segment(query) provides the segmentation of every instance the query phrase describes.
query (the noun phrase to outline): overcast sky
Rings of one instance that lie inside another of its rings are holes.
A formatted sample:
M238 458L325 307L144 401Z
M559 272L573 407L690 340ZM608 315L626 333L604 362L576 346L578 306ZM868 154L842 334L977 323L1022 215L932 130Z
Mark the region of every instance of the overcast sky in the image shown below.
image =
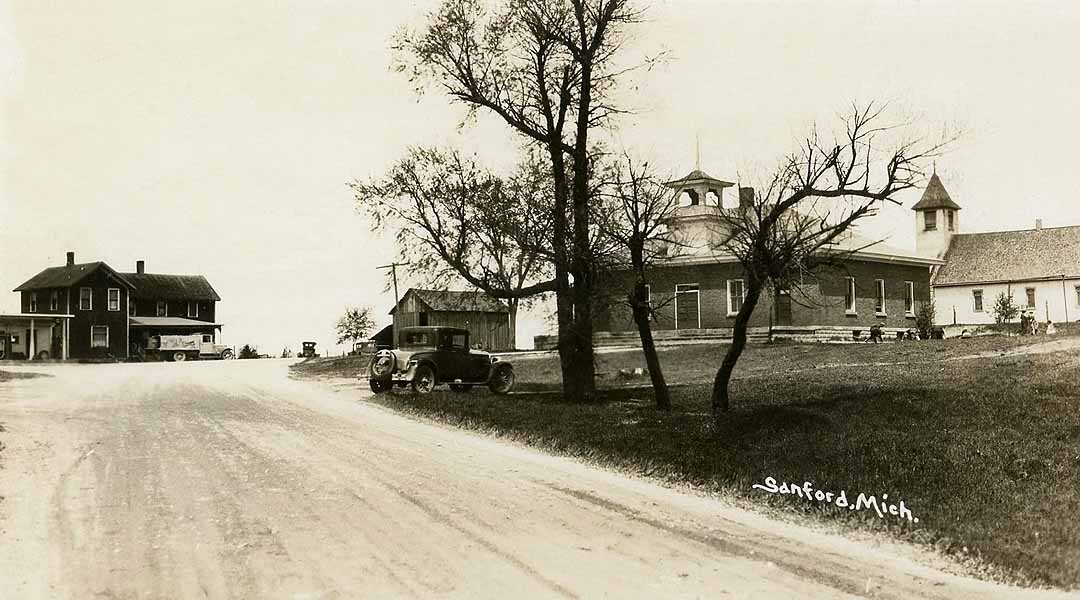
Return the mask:
M65 251L76 251L78 261L102 260L125 272L142 258L151 272L205 274L223 298L218 311L227 343L254 343L267 353L315 339L323 350L334 342L333 323L347 305L372 305L384 324L393 301L376 266L393 258L391 242L373 235L355 210L346 182L380 174L412 144L463 146L498 164L514 146L513 134L491 119L460 129L462 111L434 92L419 98L406 78L392 70L388 40L400 26L418 23L435 2L255 1L0 1L0 61L4 114L0 127L0 311L17 309L17 295L7 292L47 266L63 264ZM621 100L639 111L621 122L615 138L668 174L681 175L694 167L694 138L700 135L701 167L715 177L733 180L776 161L814 122L827 123L852 100L887 99L926 128L960 127L964 135L951 153L938 160L938 173L959 205L963 231L1029 228L1039 216L1047 226L1080 224L1080 180L1074 174L1080 127L1080 93L1075 62L1080 53L1080 2L734 2L654 1L629 50L633 55L667 50L671 59L627 85ZM915 224L909 210L895 207L865 226L866 233L891 236L890 244L912 248ZM518 333L527 340L545 324L529 318ZM918 199L915 192L902 198L908 207Z

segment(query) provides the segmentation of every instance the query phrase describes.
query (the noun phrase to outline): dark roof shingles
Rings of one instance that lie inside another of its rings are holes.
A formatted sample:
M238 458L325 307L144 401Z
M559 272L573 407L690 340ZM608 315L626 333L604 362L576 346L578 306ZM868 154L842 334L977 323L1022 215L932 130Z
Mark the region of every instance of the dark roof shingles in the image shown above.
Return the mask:
M201 275L180 275L145 273L124 273L123 276L133 283L136 289L135 295L142 298L184 300L206 300L221 301L220 297L205 277Z
M938 272L934 281L935 285L1034 280L1061 277L1063 273L1067 278L1080 277L1080 226L954 235L944 257L945 263Z
M125 275L117 273L100 260L95 262L74 264L47 268L13 290L17 292L40 289L69 287L77 283L94 272L103 267L111 274L115 276L122 282L130 287L135 286Z
M924 210L942 208L957 210L962 208L954 202L943 185L940 179L935 172L932 176L921 198L912 208L912 210Z
M416 288L409 290L415 293L418 297L434 311L473 312L492 312L503 313L508 312L508 308L500 301L483 292L469 291L421 290Z

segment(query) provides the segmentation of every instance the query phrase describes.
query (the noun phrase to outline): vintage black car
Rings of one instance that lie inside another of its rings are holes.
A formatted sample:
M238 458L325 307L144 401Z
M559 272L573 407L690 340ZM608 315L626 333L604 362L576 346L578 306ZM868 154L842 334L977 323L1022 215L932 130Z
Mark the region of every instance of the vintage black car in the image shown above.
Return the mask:
M513 366L486 352L469 348L469 331L464 329L437 326L403 327L399 335L399 347L392 350L384 349L377 352L368 366L367 375L371 390L376 393L388 391L394 386L410 386L417 394L430 394L436 385L447 384L454 392L465 392L478 385L486 385L495 394L508 394L512 389L515 381Z

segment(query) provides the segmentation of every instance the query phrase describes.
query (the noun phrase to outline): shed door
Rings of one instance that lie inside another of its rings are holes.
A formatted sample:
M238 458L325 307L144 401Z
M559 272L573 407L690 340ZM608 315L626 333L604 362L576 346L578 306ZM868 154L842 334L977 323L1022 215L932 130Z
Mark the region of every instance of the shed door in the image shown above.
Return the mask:
M676 288L675 310L676 314L676 329L700 329L699 290L698 284L678 284Z
M776 299L776 313L777 325L783 326L786 325L791 325L792 316L791 311L791 297L788 290L779 290Z

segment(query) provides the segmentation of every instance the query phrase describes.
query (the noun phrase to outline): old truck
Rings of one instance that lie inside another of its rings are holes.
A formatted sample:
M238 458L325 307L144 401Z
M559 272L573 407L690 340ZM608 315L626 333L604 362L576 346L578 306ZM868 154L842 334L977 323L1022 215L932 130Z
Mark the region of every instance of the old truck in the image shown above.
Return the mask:
M210 359L234 359L234 353L233 349L222 344L213 343L213 336L209 334L195 334L193 335L162 335L150 337L145 352L146 358L167 361L182 362L187 360Z

